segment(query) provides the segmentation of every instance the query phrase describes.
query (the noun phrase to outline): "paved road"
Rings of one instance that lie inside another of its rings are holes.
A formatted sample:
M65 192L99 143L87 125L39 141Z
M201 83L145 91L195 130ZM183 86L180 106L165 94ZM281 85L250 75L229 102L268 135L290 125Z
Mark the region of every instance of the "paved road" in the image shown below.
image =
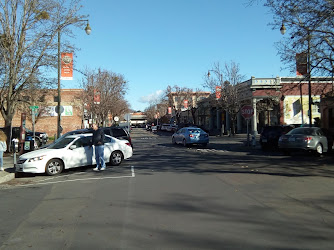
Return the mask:
M0 208L1 221L0 234L1 249L190 249L332 249L334 244L334 199L332 194L334 189L333 158L329 157L316 158L308 155L297 155L293 157L287 157L275 152L268 152L264 154L260 150L245 148L238 139L222 138L213 138L208 148L173 146L168 134L154 135L138 128L131 133L135 147L135 155L121 166L99 173L92 172L91 167L67 171L58 177L48 177L43 175L29 176L15 180L1 186L0 193L2 204Z

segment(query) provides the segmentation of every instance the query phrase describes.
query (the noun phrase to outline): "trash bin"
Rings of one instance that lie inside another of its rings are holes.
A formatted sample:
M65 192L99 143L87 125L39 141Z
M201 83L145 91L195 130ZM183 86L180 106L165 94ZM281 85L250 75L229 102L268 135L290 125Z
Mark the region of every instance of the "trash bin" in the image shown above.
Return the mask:
M35 142L33 138L31 136L27 136L25 141L24 144L24 151L26 152L33 151L34 149Z

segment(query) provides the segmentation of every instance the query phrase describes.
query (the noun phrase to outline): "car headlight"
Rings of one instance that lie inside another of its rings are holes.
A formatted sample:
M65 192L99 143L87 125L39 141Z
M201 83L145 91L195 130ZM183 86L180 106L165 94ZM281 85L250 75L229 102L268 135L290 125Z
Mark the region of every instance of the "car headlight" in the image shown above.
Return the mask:
M34 162L38 161L43 160L43 159L45 155L41 155L43 156L39 156L32 158L29 159L28 162Z

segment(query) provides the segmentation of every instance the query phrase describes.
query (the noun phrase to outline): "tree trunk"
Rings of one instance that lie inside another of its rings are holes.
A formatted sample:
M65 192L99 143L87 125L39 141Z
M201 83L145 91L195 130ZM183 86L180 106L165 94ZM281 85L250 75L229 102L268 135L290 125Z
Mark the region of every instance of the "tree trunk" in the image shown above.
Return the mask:
M14 114L15 113L10 113L4 110L3 109L1 113L4 120L5 122L4 131L7 137L7 151L10 151L10 147L12 138L12 121ZM7 114L8 113L10 114Z

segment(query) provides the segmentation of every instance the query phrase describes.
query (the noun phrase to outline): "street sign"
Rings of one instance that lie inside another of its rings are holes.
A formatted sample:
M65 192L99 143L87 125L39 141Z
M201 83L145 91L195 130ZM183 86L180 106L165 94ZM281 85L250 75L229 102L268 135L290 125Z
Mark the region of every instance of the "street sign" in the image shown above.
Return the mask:
M241 114L245 119L249 119L254 115L254 111L253 107L249 105L246 105L242 107L241 110Z
M36 106L31 106L28 108L33 109L38 109L40 107Z
M60 106L60 113L63 113L64 111L64 107L62 106ZM55 112L58 113L58 106L55 107Z

